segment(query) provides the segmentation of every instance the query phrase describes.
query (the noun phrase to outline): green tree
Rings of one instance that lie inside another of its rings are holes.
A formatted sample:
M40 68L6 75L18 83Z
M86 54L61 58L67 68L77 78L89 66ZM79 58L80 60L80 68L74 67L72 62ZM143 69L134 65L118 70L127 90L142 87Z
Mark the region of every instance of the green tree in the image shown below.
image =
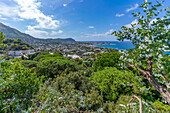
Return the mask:
M114 51L110 53L100 53L96 55L97 57L97 58L94 62L93 67L95 71L99 69L100 70L105 68L103 67L117 67L118 69L119 65L118 66L120 59L119 61L120 55L120 53L116 51Z
M30 73L32 72L28 69L25 69L20 63L15 61L15 62L12 63L8 61L6 61L0 63L0 77L1 75L0 82L0 93L1 91L0 100L0 111L1 113L14 112L21 112L28 109L28 107L32 105L32 103L31 99L33 99L35 94L38 92L39 88L39 80L35 75L35 73Z
M119 70L118 70L114 67L106 67L104 70L95 72L91 77L91 79L97 83L99 87L99 88L105 99L106 100L115 101L115 103L118 98L120 94L127 94L131 95L133 92L133 85L136 84L137 81L134 75L132 74L134 73L128 72L123 72Z
M31 60L30 60L26 60L22 62L22 65L26 66L24 67L32 68L37 67L37 63L39 62Z
M33 54L28 55L28 60L32 60L37 57L41 55L46 55L50 53L47 51L43 51L45 52L37 52ZM34 59L37 61L41 58L36 58L38 59Z
M51 57L46 57L48 58L44 58L40 61L42 62L38 62L36 71L38 76L44 75L45 76L48 78L54 78L58 75L59 75L63 73L67 73L67 74L72 71L76 71L77 70L76 67L76 63L73 62L69 60L61 58Z
M92 88L95 89L97 89L98 88L96 83L93 81L92 81L88 78L84 76L79 72L71 72L71 73L61 76L57 77L56 80L53 81L56 81L54 85L55 86L57 87L55 89L59 91L65 87L70 84L75 88L73 89L79 90L85 93L86 92L88 92L89 93Z
M124 59L126 65L139 72L140 72L140 74L145 76L145 77L152 85L162 96L170 105L170 94L168 90L170 88L169 84L170 76L170 59L169 55L165 54L164 55L164 51L169 49L170 47L170 31L169 27L170 23L170 11L166 8L165 7L163 11L160 7L163 5L161 2L157 2L157 4L153 6L151 2L145 2L139 7L143 8L143 16L140 12L136 13L132 13L134 17L138 17L138 22L134 24L131 24L131 27L124 26L120 28L123 30L115 31L111 33L117 36L119 41L129 40L133 41L132 42L135 46L135 48L128 51L124 50L121 58ZM159 18L159 13L165 11L165 15L163 18Z
M4 47L3 41L5 40L5 36L1 31L0 36L0 47Z
M84 67L92 67L93 63L92 59L90 58L86 58L82 61L84 62L82 63Z
M61 91L56 90L56 85L55 81L48 80L50 81L46 81L42 86L41 89L36 97L33 101L32 105L30 108L29 112L33 112L52 113L59 113L57 112L66 113L71 113L88 112L97 111L101 106L102 102L102 98L96 90L92 90L91 93L92 94L88 94L84 95L84 93L82 91L73 89L72 86L72 84L69 84L62 89L61 90Z

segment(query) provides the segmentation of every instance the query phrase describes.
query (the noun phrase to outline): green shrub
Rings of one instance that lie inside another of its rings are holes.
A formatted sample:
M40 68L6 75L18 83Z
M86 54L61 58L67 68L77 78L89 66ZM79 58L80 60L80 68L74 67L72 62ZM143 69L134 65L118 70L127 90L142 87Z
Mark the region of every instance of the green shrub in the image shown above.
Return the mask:
M152 104L157 111L161 113L168 113L170 110L170 106L162 103L163 102L157 101Z
M25 60L22 62L22 66L23 65L26 67L30 68L37 67L37 63L39 63L37 61L29 60Z
M97 83L101 92L103 95L105 99L106 100L115 101L116 103L116 99L117 101L119 95L122 94L127 94L131 95L133 92L133 83L134 85L136 81L137 81L134 75L132 74L134 73L128 72L123 72L113 67L106 67L104 70L95 72L91 77L91 79Z
M97 58L94 62L93 67L95 71L104 69L104 67L117 67L118 69L119 65L118 65L120 61L119 59L120 57L120 53L116 51L111 52L113 53L101 53L96 55L97 57Z
M76 72L72 72L70 73L56 78L56 83L55 81L54 85L57 91L58 89L59 91L65 87L70 84L72 84L73 88L77 90L79 90L85 93L88 92L88 93L90 92L92 88L97 90L98 88L96 83L92 81L88 78L82 75L80 74L82 73Z
M59 75L63 73L69 74L67 73L72 72L73 72L77 70L77 68L75 67L77 67L75 63L69 60L65 59L56 59L55 57L53 58L49 58L42 60L40 61L42 62L38 62L36 71L37 75L37 76L41 76L43 75L47 78L56 78L58 74Z
M29 106L31 106L33 97L38 91L39 89L39 82L37 78L34 73L31 73L29 69L25 69L20 63L16 62L12 63L5 61L0 64L0 93L1 91L0 100L0 112L21 112L28 109Z
M56 91L55 88L56 87L52 84L50 83L53 81L49 80L41 88L37 96L29 110L29 112L40 112L44 113L48 112L52 112L57 113L55 112L68 113L66 112L70 113L85 112L91 112L94 110L92 109L91 108L91 103L90 105L88 101L91 99L83 95L83 92L76 90L72 89L72 85L71 87L70 84L60 91Z

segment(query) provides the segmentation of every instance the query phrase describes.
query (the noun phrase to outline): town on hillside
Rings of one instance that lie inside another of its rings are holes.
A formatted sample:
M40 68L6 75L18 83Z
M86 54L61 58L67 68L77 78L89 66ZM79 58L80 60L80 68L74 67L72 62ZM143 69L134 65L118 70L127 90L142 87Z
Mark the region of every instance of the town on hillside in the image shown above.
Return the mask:
M7 56L11 58L19 58L23 57L28 58L29 55L37 52L41 52L48 51L49 54L61 53L64 57L74 59L79 58L77 59L87 58L85 57L95 56L95 54L108 52L109 53L114 50L118 51L118 50L110 48L107 48L95 47L92 45L102 45L107 44L109 43L95 42L59 42L56 44L37 44L37 46L32 46L24 42L20 39L11 39L7 38L4 42L7 46L4 47L0 49L0 56Z

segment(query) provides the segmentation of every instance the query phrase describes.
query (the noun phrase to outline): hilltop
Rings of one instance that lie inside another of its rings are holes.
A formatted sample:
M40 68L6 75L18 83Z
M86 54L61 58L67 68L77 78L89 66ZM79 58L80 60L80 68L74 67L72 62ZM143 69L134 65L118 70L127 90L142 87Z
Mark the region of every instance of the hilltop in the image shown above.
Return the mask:
M14 28L12 28L8 26L1 23L0 24L0 32L3 32L6 36L6 38L15 39L19 38L25 42L29 44L36 44L40 43L42 44L51 43L66 42L75 42L75 40L71 38L67 38L63 39L59 38L53 39L42 39L36 38L28 34L23 33L18 30Z

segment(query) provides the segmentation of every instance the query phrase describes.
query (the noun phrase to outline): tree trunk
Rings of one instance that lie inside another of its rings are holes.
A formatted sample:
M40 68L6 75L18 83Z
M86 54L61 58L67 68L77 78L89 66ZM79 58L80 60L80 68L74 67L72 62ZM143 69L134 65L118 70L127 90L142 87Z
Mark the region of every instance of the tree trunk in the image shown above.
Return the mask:
M148 70L149 71L145 71L134 65L129 63L127 63L127 65L134 69L137 69L140 73L146 77L146 78L150 83L162 96L168 103L170 106L170 94L167 89L166 89L156 80L152 74L152 69L151 65L149 66L147 67L149 67Z
M158 82L157 81L154 77L152 74L151 76L148 72L147 79L152 85L162 96L168 103L170 106L170 94L167 89L166 89Z

